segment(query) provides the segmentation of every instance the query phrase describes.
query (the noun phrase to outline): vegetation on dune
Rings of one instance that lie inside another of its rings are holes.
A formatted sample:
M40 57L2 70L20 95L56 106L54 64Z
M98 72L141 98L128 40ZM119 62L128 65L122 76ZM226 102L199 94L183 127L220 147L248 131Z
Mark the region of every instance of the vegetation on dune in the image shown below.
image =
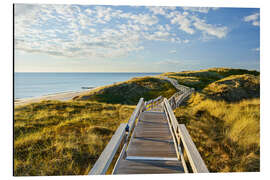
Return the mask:
M175 111L175 115L179 123L183 123L186 125L189 132L208 168L212 172L252 172L260 170L260 124L260 103L259 98L244 100L234 103L230 103L223 100L219 101L213 100L200 93L194 93L185 106L178 107Z
M95 101L116 104L121 104L136 105L141 97L147 100L153 99L161 95L161 96L169 98L176 92L176 90L173 85L171 85L168 81L161 79L153 77L144 77L142 78L134 78L128 81L123 82L101 88L95 91L91 91L90 93L74 98L74 100Z
M170 72L162 74L164 76L168 76L168 77L176 79L179 83L180 84L188 86L196 89L197 90L201 90L203 89L210 84L218 80L220 80L229 76L236 75L242 75L246 74L248 75L259 76L260 73L256 71L247 70L241 69L221 68L212 68L203 70L196 71L192 71L174 72Z
M20 106L16 107L14 113L14 175L18 176L37 175L72 175L87 174L94 164L110 139L114 132L122 122L127 122L135 107L136 106L116 105L94 102L81 102L71 101L67 102L53 101L43 101L43 102Z
M258 71L252 70L241 69L225 68L211 68L207 70L211 72L215 72L217 73L223 77L226 77L232 75L250 74L251 75L258 76L260 73Z
M96 161L120 123L125 122L129 119L135 107L129 104L136 105L140 97L144 97L147 101L160 95L169 97L175 93L176 89L167 81L158 78L150 77L144 77L142 78L134 78L130 80L112 85L96 89L89 94L85 94L79 97L74 98L75 100L63 102L59 101L45 101L26 105L16 106L14 113L14 175L18 176L35 175L75 175L88 173Z
M238 69L216 68L212 69L204 70L195 73L189 72L183 72L189 76L183 76L177 73L170 77L177 79L179 83L184 82L182 83L200 90L196 93L192 94L188 101L183 105L175 109L175 115L178 121L186 125L193 140L207 166L211 172L251 172L260 170L260 92L260 82L259 73L255 71L242 70ZM207 79L207 72L211 72L208 82L201 79ZM204 74L202 78L200 73Z
M234 101L238 101L244 99L254 98L258 98L260 95L260 80L259 76L249 75L250 74L246 74L242 75L233 75L214 82L205 87L202 92L206 94L210 97L216 99L223 99L230 102Z

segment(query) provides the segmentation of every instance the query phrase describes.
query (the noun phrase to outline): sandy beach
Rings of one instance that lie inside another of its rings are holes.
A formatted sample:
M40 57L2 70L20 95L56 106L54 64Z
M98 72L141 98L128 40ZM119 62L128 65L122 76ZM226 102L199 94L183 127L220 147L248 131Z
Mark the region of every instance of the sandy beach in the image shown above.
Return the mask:
M38 97L27 98L15 99L14 102L15 106L22 105L35 102L38 102L42 100L56 100L65 101L70 100L74 97L81 95L85 93L87 93L97 88L92 88L87 90L76 92L68 92L58 93L47 95L42 96Z

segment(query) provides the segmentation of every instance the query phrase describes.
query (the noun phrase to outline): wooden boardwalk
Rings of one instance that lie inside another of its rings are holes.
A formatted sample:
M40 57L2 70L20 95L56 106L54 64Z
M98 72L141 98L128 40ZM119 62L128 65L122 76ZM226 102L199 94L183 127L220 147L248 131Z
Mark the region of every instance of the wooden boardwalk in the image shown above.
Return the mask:
M186 173L191 172L196 173L201 172L208 172L207 168L204 163L184 124L178 124L173 112L173 110L181 104L194 90L184 86L179 85L175 80L168 79L178 90L178 92L168 99L161 97L145 102L144 102L142 97L127 124L122 123L117 130L93 167L89 173L90 174L105 174L118 151L121 150L114 167L112 174L149 174L182 173Z
M114 174L144 174L167 173L183 173L184 171L180 161L178 160L175 148L173 139L170 131L166 117L164 112L160 111L161 112L153 111L155 112L147 111L141 114L141 117L134 130L133 135L128 146L126 153L126 158L122 158L119 162L117 169L115 169Z

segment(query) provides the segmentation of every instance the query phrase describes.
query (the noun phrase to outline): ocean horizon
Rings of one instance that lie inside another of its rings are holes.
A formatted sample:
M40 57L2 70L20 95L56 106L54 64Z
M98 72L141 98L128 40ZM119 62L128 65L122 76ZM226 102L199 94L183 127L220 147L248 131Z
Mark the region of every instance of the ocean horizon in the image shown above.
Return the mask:
M146 72L14 72L14 98L17 99L37 97L53 94L68 92L77 92L86 90L85 88L93 88L108 85L119 82L128 80L135 77L139 77L157 75L163 72L144 73Z

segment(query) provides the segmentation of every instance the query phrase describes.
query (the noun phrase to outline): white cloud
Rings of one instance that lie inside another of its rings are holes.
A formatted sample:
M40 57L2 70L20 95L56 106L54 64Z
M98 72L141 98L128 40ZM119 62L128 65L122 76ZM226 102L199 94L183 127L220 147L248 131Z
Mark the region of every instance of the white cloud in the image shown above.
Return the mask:
M207 24L205 21L205 20L200 19L196 17L193 17L195 21L193 24L195 28L203 32L204 34L214 36L218 38L222 38L226 37L226 36L228 32L228 28L224 26L218 27L211 24Z
M128 17L133 20L134 20L135 23L144 24L142 25L147 25L151 26L157 23L158 22L158 18L157 17L152 15L152 16L148 14L140 14L138 15L132 15Z
M112 57L125 56L132 52L136 52L145 49L142 43L146 40L153 41L165 41L175 43L188 43L190 40L184 40L176 33L179 29L191 35L194 34L196 29L212 36L220 38L226 36L224 32L227 27L217 27L199 19L196 21L187 15L190 13L181 13L174 7L147 7L150 12L125 12L111 6L91 6L83 10L79 6L73 5L30 5L16 4L15 9L15 48L22 51L37 53L46 53L55 56L76 57L80 58L99 57ZM156 15L163 15L168 21L164 23L159 20L160 16Z
M169 19L170 19L171 24L177 24L179 29L187 33L193 35L196 31L196 29L202 32L205 40L207 35L208 36L212 36L210 38L216 37L220 39L220 38L224 38L227 34L229 29L225 26L218 26L206 23L205 19L201 19L194 15L189 15L189 13L185 11L186 12L181 13L178 11L173 11L169 13L164 16ZM194 12L206 13L210 10L216 10L219 8L202 8L204 7L198 8L185 7L182 9ZM190 41L188 40L185 40L181 42L187 43Z
M179 29L184 31L189 34L193 34L195 32L193 28L191 28L191 22L186 16L179 13L174 14L176 15L170 14L170 16L175 16L171 19L171 23L173 24L177 24L179 25Z
M259 26L259 15L260 17L259 13L255 13L248 16L246 16L242 19L246 22L251 22L253 26Z
M216 8L204 7L183 7L184 10L189 11L203 13L207 13L211 10L216 10L220 8Z
M166 13L163 7L148 7L151 12L152 10L153 14L157 15L158 14L163 15L167 14Z
M176 8L177 7L169 6L164 7L154 6L148 6L150 7L146 7L152 12L154 13L152 14L159 15L167 15L165 14L169 11L167 10L175 10Z
M257 26L259 26L259 21L254 21L253 20L252 25Z
M94 9L86 9L83 13L77 6L61 5L35 5L31 13L23 13L22 9L15 17L15 31L16 49L28 52L37 53L45 53L55 56L78 57L111 57L124 56L133 51L138 51L144 48L139 42L140 38L138 33L129 29L124 30L119 28L113 28L105 27L101 29L96 28L98 24L103 24L110 21L115 17L122 12L118 10L114 11L110 8L100 7L98 6ZM137 22L140 18L142 19L141 23L153 25L153 19L157 20L150 16L137 15L139 16L133 16L133 22ZM135 23L133 27L137 27L137 31L140 31L139 23Z
M149 40L162 41L167 41L170 34L168 32L162 31L157 31L152 34L145 34L145 38Z
M244 21L247 22L257 20L259 17L259 13L254 13L254 14L244 17Z

